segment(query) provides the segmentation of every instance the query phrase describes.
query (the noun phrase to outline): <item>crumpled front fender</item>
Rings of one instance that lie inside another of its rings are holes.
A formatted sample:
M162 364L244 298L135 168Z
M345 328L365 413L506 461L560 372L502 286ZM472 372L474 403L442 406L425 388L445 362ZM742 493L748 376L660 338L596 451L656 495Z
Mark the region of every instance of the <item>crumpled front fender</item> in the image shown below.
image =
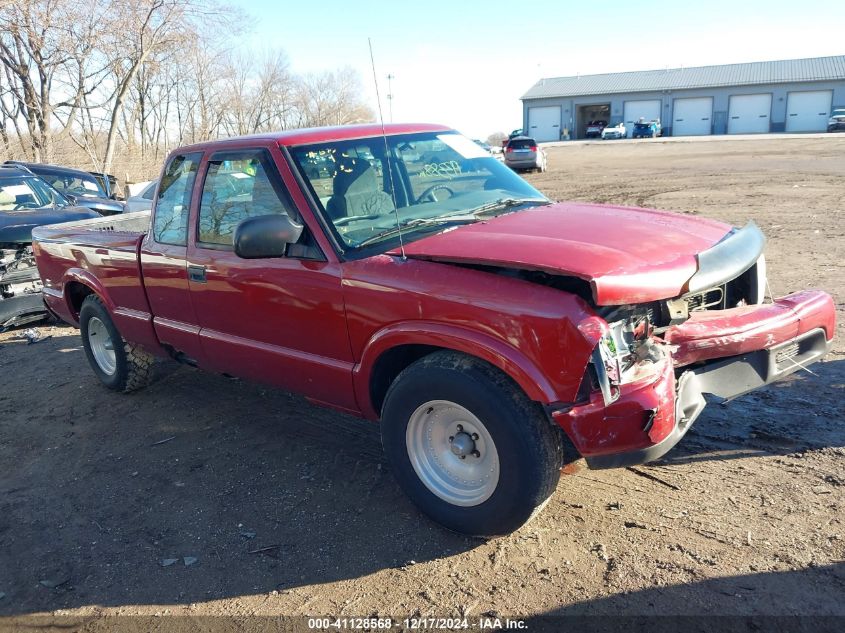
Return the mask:
M690 318L682 324L670 327L664 335L664 341L676 347L673 354L675 367L681 367L696 362L739 355L777 345L819 328L823 329L828 340L832 340L835 330L835 307L831 296L820 290L799 291L776 300L772 303L753 305L730 309L694 312Z

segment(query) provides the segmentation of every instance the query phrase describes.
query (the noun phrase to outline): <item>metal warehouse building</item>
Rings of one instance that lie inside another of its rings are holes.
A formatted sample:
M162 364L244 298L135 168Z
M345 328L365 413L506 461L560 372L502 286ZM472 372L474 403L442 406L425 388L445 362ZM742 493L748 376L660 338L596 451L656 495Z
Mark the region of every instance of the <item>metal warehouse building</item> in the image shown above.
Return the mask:
M660 119L665 135L681 136L694 135L824 131L832 109L845 106L845 55L829 57L578 76L541 79L523 96L523 128L538 141L584 138L586 125L592 120L606 120L611 125L624 120L630 137L634 121Z

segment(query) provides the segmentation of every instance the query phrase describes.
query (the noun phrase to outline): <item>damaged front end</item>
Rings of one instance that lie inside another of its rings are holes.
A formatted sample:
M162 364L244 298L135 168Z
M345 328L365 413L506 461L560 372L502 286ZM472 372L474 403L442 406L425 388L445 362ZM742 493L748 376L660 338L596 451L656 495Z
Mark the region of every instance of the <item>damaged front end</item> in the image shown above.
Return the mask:
M726 400L773 382L822 358L830 347L835 325L833 298L821 291L804 291L765 302L766 277L762 235L752 223L743 230L734 231L712 249L699 255L699 271L691 278L682 296L640 305L597 307L596 314L578 327L595 345L575 404L552 411L552 418L564 429L592 469L627 466L655 460L675 446L706 406L705 394Z
M42 296L42 285L31 246L23 245L13 249L0 249L0 330L42 320L48 316Z

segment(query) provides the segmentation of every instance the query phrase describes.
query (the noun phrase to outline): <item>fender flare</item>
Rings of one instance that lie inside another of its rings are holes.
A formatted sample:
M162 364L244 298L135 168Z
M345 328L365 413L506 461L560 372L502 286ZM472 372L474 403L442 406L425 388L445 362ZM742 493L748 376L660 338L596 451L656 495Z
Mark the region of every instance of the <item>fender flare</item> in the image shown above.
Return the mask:
M67 289L69 283L78 283L87 287L102 300L106 308L110 314L114 314L116 306L103 285L95 276L88 271L83 269L74 267L67 270L64 275L62 281L62 293L67 306L68 311L78 323L79 316L77 311L72 306Z
M517 383L531 400L547 404L558 400L554 389L538 366L521 351L503 340L487 334L461 326L427 321L406 321L392 324L381 329L372 335L364 347L360 360L353 369L353 383L357 401L362 412L371 419L379 419L380 415L373 404L370 391L370 384L373 370L379 358L390 349L404 345L428 345L461 352L484 360L502 371Z

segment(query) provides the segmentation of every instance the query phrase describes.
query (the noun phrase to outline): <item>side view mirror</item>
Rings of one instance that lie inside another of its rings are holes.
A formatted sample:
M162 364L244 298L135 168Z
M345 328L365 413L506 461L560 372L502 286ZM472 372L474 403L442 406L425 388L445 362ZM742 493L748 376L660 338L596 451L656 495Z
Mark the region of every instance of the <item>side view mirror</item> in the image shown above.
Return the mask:
M303 225L296 223L286 214L274 214L244 219L237 225L234 235L234 252L240 257L246 259L271 258L283 257L286 252L287 245L295 243L299 240L303 230Z

